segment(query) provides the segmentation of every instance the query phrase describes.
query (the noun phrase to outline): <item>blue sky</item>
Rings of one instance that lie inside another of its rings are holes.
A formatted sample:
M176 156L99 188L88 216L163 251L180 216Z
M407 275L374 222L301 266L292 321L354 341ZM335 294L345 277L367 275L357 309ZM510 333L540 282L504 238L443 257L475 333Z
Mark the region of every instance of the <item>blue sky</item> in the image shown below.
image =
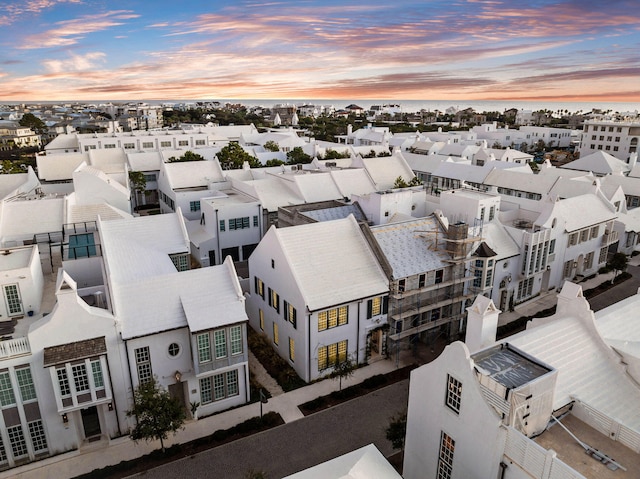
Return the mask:
M277 1L180 1L25 0L0 2L0 101L120 99L273 98L359 99L382 98L403 100L422 99L593 101L640 101L640 11L637 0L562 0L338 1L325 0Z

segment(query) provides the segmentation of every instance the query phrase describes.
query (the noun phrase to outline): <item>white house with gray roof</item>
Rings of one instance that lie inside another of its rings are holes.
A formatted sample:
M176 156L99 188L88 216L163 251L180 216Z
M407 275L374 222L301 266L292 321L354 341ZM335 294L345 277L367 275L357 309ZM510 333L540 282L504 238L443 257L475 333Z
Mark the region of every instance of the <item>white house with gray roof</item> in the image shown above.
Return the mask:
M383 353L383 343L379 333L385 329L387 300L389 283L376 257L369 247L359 226L352 215L344 219L280 228L271 227L249 259L251 289L247 299L247 312L252 329L267 337L275 349L296 371L303 380L308 382L331 373L335 365L348 357L361 364L378 357Z

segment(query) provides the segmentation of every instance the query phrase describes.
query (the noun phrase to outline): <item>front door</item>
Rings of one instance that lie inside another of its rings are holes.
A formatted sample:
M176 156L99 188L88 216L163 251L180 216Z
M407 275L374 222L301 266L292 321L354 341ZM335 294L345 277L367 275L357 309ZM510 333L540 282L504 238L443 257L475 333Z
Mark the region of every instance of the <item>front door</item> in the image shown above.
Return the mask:
M95 405L86 409L81 410L81 414L82 418L85 437L88 439L94 436L99 436L101 433L100 423L97 408Z
M168 390L171 397L179 400L185 410L186 410L186 404L184 390L184 382L177 382L179 383L172 384L168 386Z

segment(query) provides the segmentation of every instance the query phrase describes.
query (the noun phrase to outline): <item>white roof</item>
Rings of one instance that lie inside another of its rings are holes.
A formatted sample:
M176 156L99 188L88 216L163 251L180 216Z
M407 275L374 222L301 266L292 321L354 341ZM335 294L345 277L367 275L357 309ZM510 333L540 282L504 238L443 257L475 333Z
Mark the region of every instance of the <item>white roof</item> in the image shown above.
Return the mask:
M559 216L565 223L565 231L571 232L605 222L616 218L617 213L612 210L601 198L594 194L585 194L556 201L553 205L552 210L544 211L536 222L538 225L550 228L554 218Z
M174 190L193 187L207 187L212 182L220 182L225 180L218 161L204 161L194 161L184 162L164 163L164 167L170 187Z
M69 180L73 178L73 173L81 163L89 163L89 157L87 153L70 153L68 154L49 154L45 156L38 155L36 158L37 162L39 178L44 181L52 181Z
M271 228L266 235L276 235L309 310L314 311L368 297L381 294L388 291L388 281L377 260L368 245L354 217L350 215L346 218L333 221L321 222L279 229Z
M304 200L298 191L294 189L288 184L282 182L275 177L270 176L263 179L245 181L241 182L234 182L234 186L245 193L258 198L261 203L262 207L271 212L277 211L278 207L302 204Z
M2 206L2 225L0 230L3 238L24 238L38 233L55 232L61 231L64 220L64 200L62 197L58 198L46 198L34 200L22 200L9 202L5 201Z
M128 339L186 326L193 332L201 331L247 320L243 295L232 262L228 261L220 265L180 272L175 271L162 275L151 277L139 282L115 285L113 295L123 339Z
M591 154L560 166L562 168L585 171L589 171L603 175L615 173L625 173L631 170L629 165L615 157L602 151L597 151Z
M150 151L148 152L135 152L127 153L127 158L131 171L139 171L141 172L156 171L160 170L160 166L162 162L162 158L159 151Z
M337 170L330 170L330 174L338 188L340 193L340 197L350 197L353 195L362 195L371 193L376 191L375 185L365 170L361 169L341 169Z
M61 134L57 135L54 139L45 146L45 150L62 149L75 149L79 148L79 146L77 134L73 133L74 134Z
M27 182L28 178L27 173L20 173L16 174L0 174L0 198L4 198L11 193L13 193L21 186Z
M413 171L424 172L431 173L446 159L439 155L429 155L417 154L404 151L401 153Z
M508 338L509 343L558 370L553 409L556 410L576 399L585 403L622 424L640 432L640 388L634 385L621 366L618 358L601 337L594 323L593 314L588 308L588 304L584 298L579 298L572 301L584 301L585 307L568 309L567 313L558 312L554 317L537 320L543 323L533 327ZM635 331L639 330L633 315L627 317L627 321L636 323ZM581 287L571 284L576 289L581 293ZM565 292L565 287L559 297Z
M99 222L99 229L103 247L103 253L111 281L121 283L128 283L175 271L175 267L169 256L170 254L185 253L189 251L189 242L183 220L180 213L137 217L127 219Z
M373 444L370 444L361 448L302 471L286 477L285 479L401 479L401 477Z
M79 204L69 205L69 211L67 217L66 223L78 223L96 221L99 216L102 220L110 220L126 218L133 218L130 214L105 203L99 204Z
M621 186L625 194L625 195L640 196L640 178L630 177L632 176L614 175L608 175L600 179L603 185L610 185Z
M371 227L371 231L392 269L394 278L399 279L426 272L444 268L451 264L447 261L451 257L446 253L445 234L434 217L423 218Z
M489 169L474 165L450 161L443 162L432 172L433 176L445 178L456 179L462 181L468 181L474 183L484 183L486 179L491 172Z
M378 190L384 190L392 188L397 178L401 177L406 181L411 180L415 175L404 159L398 155L387 157L363 158L362 163L374 182Z
M289 173L281 176L282 179L293 179L305 202L309 203L334 199L338 199L343 197L329 172L317 173L310 173L300 172L298 173Z
M518 255L520 252L518 245L512 237L508 233L503 225L497 221L493 221L483 224L482 237L484 241L497 255L496 260L512 257Z

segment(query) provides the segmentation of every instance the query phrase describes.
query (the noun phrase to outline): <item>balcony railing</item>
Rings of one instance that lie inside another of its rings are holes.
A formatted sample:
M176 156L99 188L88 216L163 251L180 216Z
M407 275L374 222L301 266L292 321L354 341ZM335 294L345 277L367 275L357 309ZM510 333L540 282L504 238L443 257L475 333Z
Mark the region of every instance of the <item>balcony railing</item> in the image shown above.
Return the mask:
M602 245L605 246L615 243L618 239L618 232L616 231L605 231L602 241Z
M22 337L24 338L19 338L0 341L0 359L7 359L16 356L31 354L29 342L27 337Z

